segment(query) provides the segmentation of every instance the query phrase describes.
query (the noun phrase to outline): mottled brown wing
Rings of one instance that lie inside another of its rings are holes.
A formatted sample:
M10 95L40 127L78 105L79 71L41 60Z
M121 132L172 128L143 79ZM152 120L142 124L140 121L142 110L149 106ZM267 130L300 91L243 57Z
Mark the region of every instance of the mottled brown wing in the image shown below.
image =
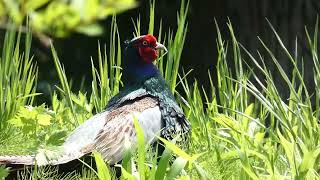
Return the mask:
M136 141L136 134L133 123L128 114L127 116L120 118L115 119L108 123L98 136L96 139L96 143L94 145L94 149L101 153L103 157L108 163L113 164L121 160L124 152L126 148L133 148Z
M134 149L136 144L136 133L133 122L133 116L137 118L144 132L146 142L151 142L154 140L155 134L159 134L162 127L161 114L158 104L157 100L150 97L145 97L136 101L118 108L116 110L110 111L107 117L107 122L96 138L93 148L94 149L101 153L103 157L108 163L113 164L119 162L122 158L126 148Z

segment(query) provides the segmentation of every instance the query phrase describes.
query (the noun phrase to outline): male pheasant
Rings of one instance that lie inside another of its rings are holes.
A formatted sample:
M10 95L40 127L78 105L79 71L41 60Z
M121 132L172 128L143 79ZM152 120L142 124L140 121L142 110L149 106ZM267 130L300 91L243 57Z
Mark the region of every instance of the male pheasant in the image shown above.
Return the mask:
M155 141L155 135L160 135L165 138L170 140L175 135L186 135L190 129L190 125L178 104L161 74L153 63L158 58L158 50L167 50L162 44L158 43L154 36L149 34L137 37L126 43L126 48L124 54L122 78L124 85L120 92L109 101L105 110L86 121L72 132L61 147L59 147L60 151L54 151L27 156L0 156L0 164L13 164L32 165L36 163L39 165L54 165L63 164L79 158L90 153L95 150L101 153L105 161L110 164L114 164L122 160L125 149L129 141L129 148L135 148L136 134L133 122L135 116L144 131L145 141L151 143Z

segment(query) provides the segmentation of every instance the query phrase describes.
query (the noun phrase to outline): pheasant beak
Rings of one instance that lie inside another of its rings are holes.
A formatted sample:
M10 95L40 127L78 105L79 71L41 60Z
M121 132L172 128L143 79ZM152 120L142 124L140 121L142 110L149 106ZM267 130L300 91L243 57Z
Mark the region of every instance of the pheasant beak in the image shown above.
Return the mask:
M166 54L168 52L167 48L163 45L162 44L157 42L156 45L155 49L158 50L164 50Z

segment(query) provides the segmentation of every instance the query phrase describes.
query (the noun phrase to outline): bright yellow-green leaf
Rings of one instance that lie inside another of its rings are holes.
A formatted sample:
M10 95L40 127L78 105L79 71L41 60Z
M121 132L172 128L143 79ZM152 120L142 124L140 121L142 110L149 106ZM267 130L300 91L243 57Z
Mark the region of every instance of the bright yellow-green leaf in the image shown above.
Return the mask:
M122 179L129 180L136 180L137 178L136 177L132 175L128 172L122 167L121 168L121 175Z
M295 159L297 155L297 154L294 153L295 145L295 144L291 142L286 139L285 138L281 133L279 130L280 129L277 129L277 133L280 139L280 142L285 152L285 156L286 156L289 162L292 169L292 173L295 174L296 171L295 170L296 165L295 164Z
M315 150L304 153L303 157L302 162L300 165L299 170L300 172L304 172L312 168L316 165L315 161L319 158L320 152L320 148L319 148L315 149Z
M103 158L100 153L96 152L93 152L94 157L95 159L98 175L99 179L102 180L110 180L111 178L108 167L107 166L103 159Z
M34 119L32 120L36 119L36 117L38 113L37 109L33 108L35 107L28 106L26 107L20 107L19 111L18 115L19 113L19 117L27 119Z
M225 115L221 114L217 115L219 116L213 117L213 120L220 124L224 127L231 128L232 130L239 131L239 127L238 122L233 120L229 117Z
M187 175L183 176L181 176L178 178L176 179L179 180L190 180L190 177Z
M254 108L254 103L251 103L245 110L244 114L247 116L252 117L252 115ZM249 122L249 118L248 118L244 116L243 119L243 124L246 129L247 130Z
M252 115L254 108L254 103L251 103L245 110L245 114L248 116L252 116Z
M9 120L8 123L9 123L17 127L21 127L25 124L21 121L21 119L17 117L14 118Z
M239 155L238 151L234 150L233 151L229 151L222 154L221 158L224 159L235 159L239 157Z
M294 126L293 125L292 130L294 133L295 134L297 135L298 133L299 128L296 124L296 126Z
M145 143L144 134L143 130L140 125L137 118L134 117L134 125L136 132L137 136L138 148L138 168L140 176L140 179L143 180L145 179L145 156L146 158Z
M261 143L263 140L265 136L265 133L261 133L259 132L255 134L254 138L254 142L257 143Z
M49 115L47 114L39 114L37 117L38 124L45 126L47 126L51 124L50 120L53 118Z
M82 17L86 20L91 20L89 19L96 17L94 16L97 16L95 15L100 13L100 10L99 5L102 5L100 4L99 4L99 0L92 0L88 1L85 1L84 6L85 4L84 9L85 10L84 15L86 16Z
M0 3L0 20L8 20L8 15L15 25L19 25L25 21L27 15L29 15L29 21L33 30L37 32L49 34L58 37L64 37L74 32L78 32L93 36L94 35L99 35L103 32L101 27L95 25L98 21L107 17L108 16L119 13L126 10L131 9L137 6L136 0L108 0L104 1L98 0L77 0L65 1L35 0L2 0Z

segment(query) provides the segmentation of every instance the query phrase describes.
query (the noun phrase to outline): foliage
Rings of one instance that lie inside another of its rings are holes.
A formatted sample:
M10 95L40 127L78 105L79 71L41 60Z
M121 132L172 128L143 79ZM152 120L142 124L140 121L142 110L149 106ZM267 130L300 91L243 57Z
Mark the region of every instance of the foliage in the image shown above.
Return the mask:
M217 31L218 61L215 73L208 72L211 83L211 89L204 89L199 86L196 80L191 83L184 72L181 77L177 74L179 66L180 57L186 35L187 24L185 16L189 5L183 1L178 16L178 28L176 32L171 31L166 35L161 27L158 32L159 39L167 45L169 52L166 56L161 56L158 65L181 104L187 117L190 121L192 126L192 132L190 136L190 143L184 148L159 137L159 141L165 146L165 150L160 157L155 149L144 146L143 132L136 120L137 146L137 151L127 150L122 163L111 167L104 163L100 154L93 152L97 167L97 171L85 163L81 174L74 172L64 175L58 174L56 169L36 169L30 172L26 172L23 178L34 177L40 178L79 179L91 178L96 179L115 179L115 169L120 169L122 179L128 179L306 179L318 179L320 168L319 164L320 152L319 106L320 94L320 66L318 56L318 20L313 34L306 30L306 34L313 63L314 75L314 88L305 87L303 61L297 54L298 48L293 54L287 50L279 36L271 24L271 29L293 67L292 74L286 74L273 53L263 41L259 40L266 55L260 52L253 54L238 42L231 23L227 23L230 34L230 41L225 41L221 35L217 24ZM1 122L6 124L6 129L14 129L16 133L5 136L0 135L0 145L5 150L0 150L2 154L9 151L8 147L23 147L32 142L34 147L59 145L65 136L65 132L69 132L79 124L93 115L94 110L100 112L107 103L110 97L117 93L121 85L121 52L120 41L115 16L111 25L112 29L109 54L98 46L98 68L92 62L92 94L87 94L80 92L76 94L71 91L70 84L53 46L52 51L61 84L53 94L50 110L45 105L37 106L25 106L31 105L34 92L29 90L25 95L30 100L23 103L19 102L12 111L12 115ZM273 79L271 72L266 65L265 61L272 61L276 66L285 84L280 88L288 90L289 99L281 97L278 86ZM150 15L149 32L155 34L154 27L154 1L150 7ZM140 34L140 19L135 22L136 35ZM218 80L217 87L213 85L211 76L216 76ZM175 89L180 84L185 92L179 94ZM6 86L18 86L19 81L15 81ZM18 66L25 66L24 61L17 61ZM24 143L18 144L20 139L24 139ZM235 69L229 68L233 62ZM5 41L12 44L15 40ZM0 173L4 172L0 166ZM45 132L45 136L40 136Z
M1 89L0 94L0 131L4 132L8 125L7 121L13 117L16 113L20 107L28 104L32 104L35 95L39 94L35 93L37 82L37 68L30 57L31 35L30 31L25 37L25 42L24 53L20 54L20 46L21 34L17 34L11 31L7 31L4 40L4 44L0 59L0 85Z
M2 179L8 176L9 172L9 169L2 166L0 166L0 179Z
M230 21L228 24L232 41L232 56L227 55L228 43L222 40L218 26L218 50L219 54L217 68L218 85L217 94L213 86L210 92L202 90L206 100L207 108L202 110L201 93L195 81L194 88L190 89L186 79L183 84L187 97L188 107L185 108L193 122L192 149L197 152L199 147L208 154L204 156L213 158L217 165L223 167L224 163L232 161L231 166L240 167L240 169L235 169L234 174L226 174L224 169L218 173L221 178L235 177L239 175L240 179L285 179L298 178L315 179L319 177L319 164L315 162L320 158L319 135L319 118L317 114L319 107L316 102L314 107L311 100L319 101L317 95L311 96L304 82L304 70L298 68L299 60L297 55L291 55L270 23L270 27L294 68L290 78L284 71L276 58L263 41L259 40L269 56L264 58L258 50L258 59L236 40ZM280 96L279 89L272 79L272 75L265 63L267 59L275 64L283 79L287 88L290 93L288 99L284 99ZM312 39L307 31L312 56L314 60L314 69L318 69L317 40L318 29L316 28ZM234 61L236 72L232 72L228 65L231 56ZM246 55L253 65L246 61L247 71L242 64ZM314 73L315 83L320 74ZM319 88L316 83L314 92ZM209 162L203 161L205 167ZM268 120L270 125L266 126Z
M22 1L0 0L0 23L3 25L11 26L9 19L12 19L12 24L19 25L23 24L28 15L33 31L37 33L43 33L58 37L64 37L73 32L77 32L89 35L97 35L102 33L103 29L99 24L98 21L104 19L109 16L135 7L137 4L135 0L85 0L81 1L77 0L66 1L62 0L28 0Z

